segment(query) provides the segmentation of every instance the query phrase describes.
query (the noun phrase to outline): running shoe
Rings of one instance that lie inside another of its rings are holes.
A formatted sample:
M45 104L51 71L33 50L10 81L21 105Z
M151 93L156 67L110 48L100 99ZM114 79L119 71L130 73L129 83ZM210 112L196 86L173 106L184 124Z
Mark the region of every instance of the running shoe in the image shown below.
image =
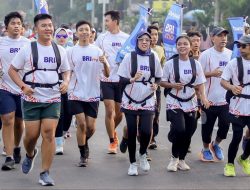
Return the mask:
M6 157L5 162L2 166L2 168L0 168L4 171L8 171L11 170L15 168L15 160L14 159L10 157Z
M171 172L176 172L178 167L179 159L180 158L177 158L171 157L170 162L167 167L167 170Z
M31 170L32 171L34 164L35 159L38 153L38 149L36 148L35 148L33 157L31 158L27 157L27 154L26 156L24 160L23 159L22 167L22 171L24 174L28 174Z
M131 163L128 170L128 175L131 176L137 176L138 174L138 167L136 163L136 162L132 163Z
M177 167L178 169L183 171L190 170L190 167L186 164L185 160L179 160Z
M128 140L127 139L123 137L121 142L120 145L120 150L123 154L124 153L127 151L128 144L127 143Z
M50 171L47 171L40 173L39 183L43 186L54 186L55 184L54 180L50 177L49 172Z
M117 149L118 145L114 142L112 143L110 143L108 149L108 154L117 154Z
M224 176L229 177L235 177L236 175L235 171L235 167L234 164L231 163L227 163L224 168Z
M240 155L237 160L238 164L242 167L243 172L248 175L250 175L250 162L249 158L245 160L242 159Z
M146 153L142 155L139 155L139 159L140 167L143 171L148 172L150 170L150 166L148 161L147 158Z
M215 144L213 144L213 141L210 145L210 149L214 155L219 161L223 161L224 159L223 151L222 150L219 145Z
M201 161L210 162L214 161L213 155L212 154L210 150L204 150L204 148L201 152L201 156L200 157Z

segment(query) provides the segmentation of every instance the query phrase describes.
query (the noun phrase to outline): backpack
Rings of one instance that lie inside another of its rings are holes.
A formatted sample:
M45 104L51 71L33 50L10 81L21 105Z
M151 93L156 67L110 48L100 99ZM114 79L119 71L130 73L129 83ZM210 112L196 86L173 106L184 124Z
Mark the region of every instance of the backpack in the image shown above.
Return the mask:
M42 69L38 68L38 53L37 42L35 41L33 42L31 42L31 48L33 60L33 70L30 71L24 74L23 78L23 82L26 84L30 85L33 90L35 87L44 88L52 88L57 85L60 84L60 79L61 77L58 71L61 64L61 58L59 50L57 44L54 42L52 42L52 45L55 55L57 66L55 69ZM48 83L43 84L41 83L35 83L30 81L26 81L26 76L31 74L38 70L49 71L56 71L59 77L57 78L59 78L58 82L50 84Z
M237 61L238 73L238 80L240 84L241 87L243 88L248 85L250 85L250 83L246 83L246 84L243 83L244 71L242 59L242 57L237 57ZM238 97L248 99L250 99L250 95L244 94L234 95L232 91L230 90L229 89L226 93L225 100L226 98L227 103L230 103L231 98L235 98ZM230 82L232 84L233 84L231 79Z
M150 74L151 72L149 79L147 80L143 77L142 81L134 81L136 82L140 82L144 84L144 85L148 85L145 83L149 83L152 84L152 78L155 78L155 58L154 53L151 53L149 57ZM138 62L137 57L137 53L134 51L132 51L131 54L131 77L134 77L137 71ZM146 105L146 100L147 100L154 96L154 92L152 93L144 99L139 101L132 99L127 93L124 88L124 93L129 100L129 104L133 103L132 102L137 104L141 104L142 106Z
M185 84L184 87L183 91L185 94L186 90L186 86L187 87L193 88L195 86L191 85L195 82L196 78L197 71L196 70L196 65L195 60L191 57L189 58L192 70L192 77L189 83ZM174 69L175 81L176 83L180 83L179 63L179 56L175 56L174 58L173 56L173 65ZM171 93L171 89L173 88L165 88L164 91L165 98L168 94L169 95L174 98L181 102L186 102L192 99L195 95L195 93L190 97L186 99L181 99L183 98L178 97Z

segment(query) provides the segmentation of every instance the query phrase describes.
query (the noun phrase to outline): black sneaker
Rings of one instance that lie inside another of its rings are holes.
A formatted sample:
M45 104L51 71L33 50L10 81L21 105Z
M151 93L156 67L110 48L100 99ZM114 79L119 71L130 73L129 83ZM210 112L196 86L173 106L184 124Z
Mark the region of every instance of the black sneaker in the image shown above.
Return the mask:
M2 168L0 168L4 171L8 171L11 170L15 168L15 160L14 159L10 157L6 157L5 162L2 166Z
M155 140L153 138L152 141L150 143L148 148L154 150L152 149L157 149L157 145Z
M21 160L21 148L20 147L16 147L15 149L14 147L13 157L15 161L15 164L19 164Z
M80 167L87 167L88 163L88 159L84 157L80 157L80 161L77 166Z
M127 139L123 137L121 142L120 145L120 150L123 154L124 153L127 151L128 144L127 140L128 141Z

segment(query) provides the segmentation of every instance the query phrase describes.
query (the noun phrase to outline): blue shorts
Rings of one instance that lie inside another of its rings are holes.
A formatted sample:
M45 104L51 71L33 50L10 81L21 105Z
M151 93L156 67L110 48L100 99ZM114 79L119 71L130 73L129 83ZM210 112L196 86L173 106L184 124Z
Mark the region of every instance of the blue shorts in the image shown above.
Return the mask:
M15 116L19 118L22 118L22 110L21 101L21 97L20 95L16 95L4 90L0 89L0 115L4 115L15 111Z

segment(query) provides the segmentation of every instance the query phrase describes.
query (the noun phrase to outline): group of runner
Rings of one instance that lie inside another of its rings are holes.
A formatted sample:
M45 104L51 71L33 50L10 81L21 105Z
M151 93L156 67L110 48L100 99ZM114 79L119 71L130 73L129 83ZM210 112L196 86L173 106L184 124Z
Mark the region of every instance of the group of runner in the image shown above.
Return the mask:
M72 32L64 27L58 28L55 33L51 15L45 14L39 14L35 16L34 21L35 36L32 42L21 35L23 20L22 16L17 12L12 12L5 16L4 21L8 35L0 39L0 112L2 127L3 142L6 154L6 159L2 166L3 171L14 169L16 164L21 162L21 148L20 144L24 130L23 142L26 153L22 163L22 172L27 174L32 170L38 151L36 144L41 133L42 138L41 151L42 164L39 183L46 185L56 185L49 172L55 154L63 154L64 132L68 131L73 116L75 116L77 127L76 135L80 158L77 165L82 168L87 166L90 152L88 142L95 132L99 101L103 100L105 108L105 124L109 139L108 154L116 154L119 146L119 141L116 129L122 120L124 113L127 125L123 127L123 135L120 145L120 149L124 154L128 148L130 165L128 171L128 175L138 175L138 167L147 172L150 170L149 158L147 148L157 149L156 137L159 130L159 119L161 99L161 93L160 86L165 88L167 121L171 123L168 137L172 145L172 155L166 170L174 172L178 170L189 170L190 166L184 161L189 150L192 137L196 130L199 116L203 124L201 130L203 146L200 155L200 160L211 162L224 160L224 155L220 145L221 141L227 137L230 123L232 123L233 137L228 149L228 162L224 167L224 176L236 176L234 162L243 133L244 126L250 127L250 111L248 107L250 100L250 79L249 75L250 49L250 35L245 35L235 42L241 53L241 57L231 60L232 51L226 48L228 31L221 27L215 27L210 34L214 46L200 53L201 34L196 31L191 31L176 38L177 54L165 61L164 47L157 45L158 41L159 28L153 25L137 34L135 50L126 54L121 63L116 63L116 55L130 35L121 31L119 26L120 16L118 11L109 11L104 14L107 31L99 35L94 43L95 30L88 21L83 20L76 22L76 32L73 37ZM250 151L249 130L243 138L244 149L242 154L237 159L245 174L250 175L250 164L249 159ZM212 131L218 117L218 133L212 142ZM140 143L139 153L136 157L136 139Z

